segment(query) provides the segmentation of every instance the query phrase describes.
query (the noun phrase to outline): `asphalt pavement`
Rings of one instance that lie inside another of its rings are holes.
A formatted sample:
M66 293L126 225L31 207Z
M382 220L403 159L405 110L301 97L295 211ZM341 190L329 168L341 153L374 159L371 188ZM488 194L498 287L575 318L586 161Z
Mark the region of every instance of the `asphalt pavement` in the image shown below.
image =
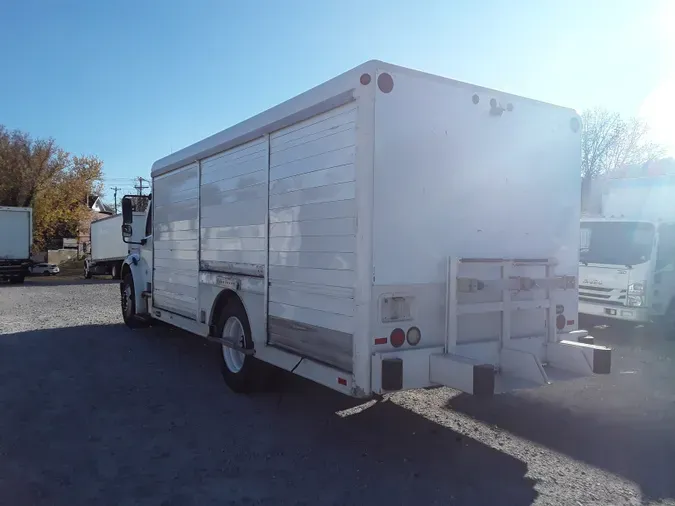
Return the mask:
M445 387L399 393L378 401L360 402L301 379L284 375L273 392L248 396L232 394L221 381L219 347L166 325L131 331L122 324L117 283L101 280L64 279L57 277L27 281L25 286L0 285L0 505L260 505L453 504L471 506L554 504L564 505L675 504L675 344L628 327L597 327L592 330L600 342L614 347L613 373L480 401Z

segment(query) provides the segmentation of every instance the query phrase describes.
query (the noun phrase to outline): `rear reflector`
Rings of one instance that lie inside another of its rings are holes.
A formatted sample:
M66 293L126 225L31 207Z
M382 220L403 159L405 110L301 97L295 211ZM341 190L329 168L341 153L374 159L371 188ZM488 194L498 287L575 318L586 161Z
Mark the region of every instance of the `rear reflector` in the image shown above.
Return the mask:
M347 385L347 380L344 378L338 377L337 380L338 384L345 386Z
M573 325L575 324L575 320L567 320L567 325Z
M384 337L382 338L375 338L374 340L374 344L377 345L387 344L388 338Z

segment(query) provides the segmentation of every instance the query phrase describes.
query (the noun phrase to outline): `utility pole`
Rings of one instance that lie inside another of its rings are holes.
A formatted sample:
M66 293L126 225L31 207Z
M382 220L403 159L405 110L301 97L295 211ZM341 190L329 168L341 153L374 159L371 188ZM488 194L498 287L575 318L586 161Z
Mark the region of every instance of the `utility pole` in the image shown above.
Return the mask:
M117 193L121 188L115 186L113 189L114 193L114 203L115 213L116 215L118 210L117 201Z
M148 182L148 181L141 177L138 177L139 184L136 186L134 187L137 189L138 193L139 196L143 195L143 189L148 188L149 188L149 183L148 186L144 186L143 182Z

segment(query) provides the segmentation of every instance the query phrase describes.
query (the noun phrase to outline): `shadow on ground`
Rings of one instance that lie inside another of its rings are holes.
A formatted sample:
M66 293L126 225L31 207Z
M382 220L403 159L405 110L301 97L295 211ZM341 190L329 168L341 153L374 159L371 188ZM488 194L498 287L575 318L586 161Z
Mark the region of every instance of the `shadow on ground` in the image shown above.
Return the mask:
M578 385L567 391L564 385L554 385L535 392L522 392L502 395L486 401L462 394L450 400L447 407L488 424L495 425L515 435L632 481L640 487L644 501L675 498L675 388L672 382L673 374L663 374L668 364L657 364L641 370L622 368L619 360L612 375L600 378L597 383ZM549 399L546 391L549 387L552 394Z
M29 286L72 286L79 285L102 284L119 284L120 280L115 280L104 276L85 279L80 276L61 276L57 275L48 277L44 276L33 276L25 278L25 281L23 285L9 285L14 287Z
M303 380L284 376L285 385L277 392L243 397L230 393L221 381L219 348L175 329L163 327L134 331L111 324L0 335L0 504L154 504L175 505L246 504L412 504L529 505L537 495L524 463L388 402L379 402L366 409L336 414L359 405L356 401Z

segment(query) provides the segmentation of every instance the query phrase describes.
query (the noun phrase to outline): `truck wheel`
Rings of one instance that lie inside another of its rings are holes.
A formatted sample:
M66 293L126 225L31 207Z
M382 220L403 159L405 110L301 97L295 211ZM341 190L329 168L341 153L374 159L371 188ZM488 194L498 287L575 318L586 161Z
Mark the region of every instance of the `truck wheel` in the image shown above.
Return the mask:
M91 270L90 272L89 266L87 262L85 262L84 267L84 271L83 275L85 279L91 279L92 275Z
M128 273L120 285L121 295L121 304L122 314L125 324L130 328L138 328L147 326L143 321L138 318L136 311L135 295L133 277L131 273Z
M269 374L265 367L266 365L258 360L252 355L248 355L225 345L221 345L222 373L225 382L232 391L239 393L248 393L262 388ZM245 309L240 301L235 298L229 300L218 316L217 325L217 335L231 341L238 343L243 349L253 350L253 344L249 322Z
M662 318L660 322L661 332L664 338L668 340L675 340L675 299L670 304L666 313Z

